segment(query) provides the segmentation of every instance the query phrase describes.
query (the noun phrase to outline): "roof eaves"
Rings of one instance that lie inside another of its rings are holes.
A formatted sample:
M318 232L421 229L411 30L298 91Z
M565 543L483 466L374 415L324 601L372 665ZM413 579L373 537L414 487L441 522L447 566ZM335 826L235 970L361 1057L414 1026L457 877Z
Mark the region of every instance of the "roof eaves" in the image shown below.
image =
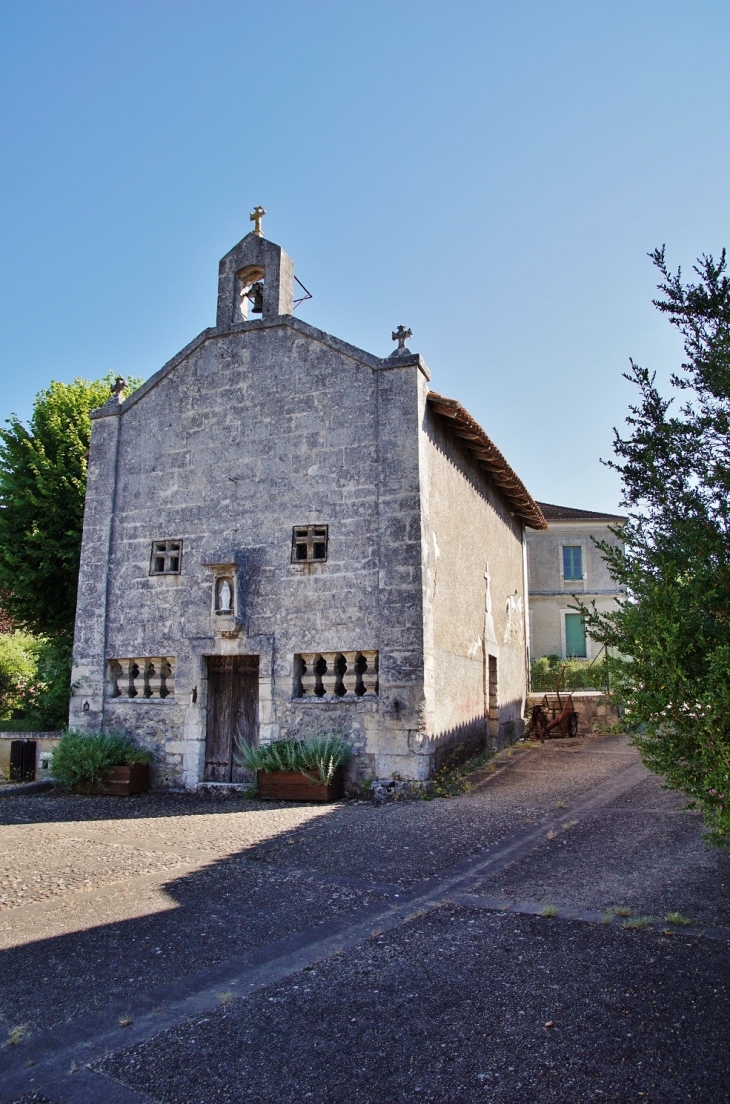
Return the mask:
M531 528L541 530L547 529L548 525L539 507L500 451L482 428L457 400L450 399L432 391L427 396L428 403L442 418L455 437L459 439L478 467L485 471L498 488L516 516Z

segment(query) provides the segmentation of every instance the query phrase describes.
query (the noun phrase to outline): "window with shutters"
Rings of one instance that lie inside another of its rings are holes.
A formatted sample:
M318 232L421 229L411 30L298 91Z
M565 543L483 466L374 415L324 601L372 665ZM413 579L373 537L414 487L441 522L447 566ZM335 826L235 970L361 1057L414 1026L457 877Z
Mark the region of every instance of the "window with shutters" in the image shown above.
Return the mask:
M578 545L576 546L563 546L563 575L564 579L574 581L583 579L582 546Z

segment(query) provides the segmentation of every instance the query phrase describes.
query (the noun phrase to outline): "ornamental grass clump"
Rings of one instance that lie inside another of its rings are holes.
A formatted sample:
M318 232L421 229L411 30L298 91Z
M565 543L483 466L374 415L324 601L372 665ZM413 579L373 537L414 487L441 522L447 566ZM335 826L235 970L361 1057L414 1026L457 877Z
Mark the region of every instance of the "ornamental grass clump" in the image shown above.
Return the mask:
M261 771L267 773L278 771L294 772L302 774L321 784L327 785L331 782L336 770L347 763L353 755L353 748L349 741L337 732L329 735L315 735L305 739L285 739L254 747L244 744L240 745L235 756L237 763L244 769L251 772Z
M50 773L55 781L69 788L78 788L82 791L102 782L112 767L127 765L149 764L153 758L152 753L140 747L127 734L116 732L90 733L77 730L68 730L63 735L52 755Z

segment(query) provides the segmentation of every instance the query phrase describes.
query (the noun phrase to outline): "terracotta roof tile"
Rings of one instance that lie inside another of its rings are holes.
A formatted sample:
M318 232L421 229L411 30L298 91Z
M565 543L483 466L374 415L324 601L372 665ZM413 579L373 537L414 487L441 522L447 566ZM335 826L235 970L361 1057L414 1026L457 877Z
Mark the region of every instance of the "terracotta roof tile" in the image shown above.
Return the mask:
M627 520L625 516L579 509L541 502L537 502L538 506L547 521L576 520L603 520L623 522Z
M534 529L547 529L547 523L539 507L501 453L478 423L468 413L459 402L432 391L428 395L428 403L442 418L453 434L476 462L488 475L506 501L513 512L524 524Z

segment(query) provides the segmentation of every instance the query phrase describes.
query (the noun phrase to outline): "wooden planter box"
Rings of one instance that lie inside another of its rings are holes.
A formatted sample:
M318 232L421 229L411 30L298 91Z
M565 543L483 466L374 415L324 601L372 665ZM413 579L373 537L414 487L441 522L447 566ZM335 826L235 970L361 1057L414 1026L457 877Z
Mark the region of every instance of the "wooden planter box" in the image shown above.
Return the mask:
M109 773L101 783L92 786L85 792L93 794L128 796L149 791L149 764L139 764L130 766L116 766L111 768Z
M282 800L306 802L331 802L342 798L344 790L343 773L342 767L338 767L335 771L331 782L327 785L314 781L308 776L295 772L281 771L265 772L257 771L258 797L267 800Z

